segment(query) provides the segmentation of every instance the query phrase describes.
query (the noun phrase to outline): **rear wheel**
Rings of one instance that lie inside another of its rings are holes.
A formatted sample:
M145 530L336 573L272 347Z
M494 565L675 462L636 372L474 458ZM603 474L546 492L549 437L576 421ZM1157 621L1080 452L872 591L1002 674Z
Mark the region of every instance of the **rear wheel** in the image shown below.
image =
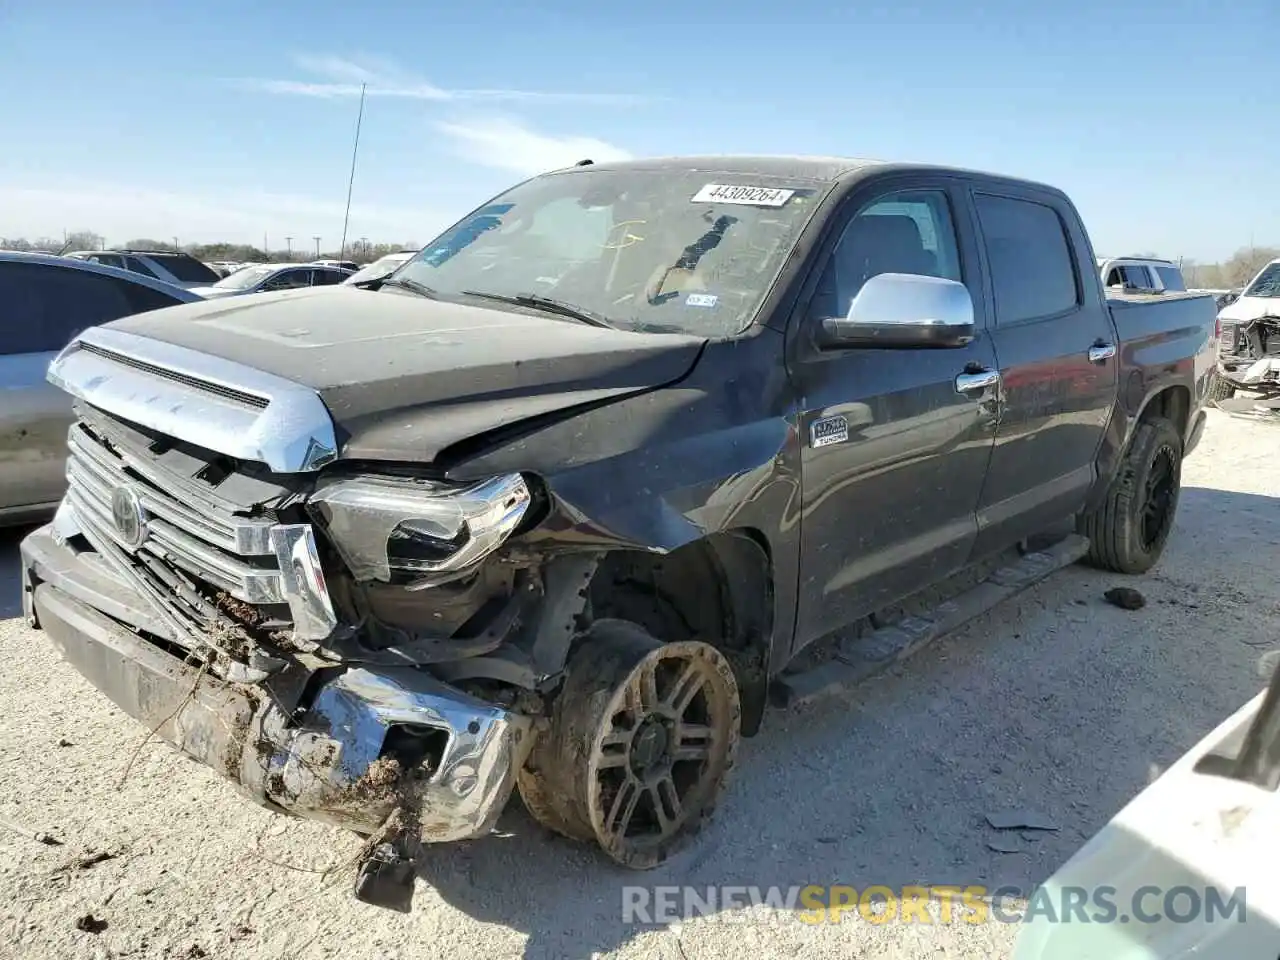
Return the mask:
M1161 555L1174 522L1180 489L1180 475L1183 449L1180 433L1169 420L1158 417L1139 423L1120 467L1099 507L1080 518L1077 529L1091 540L1087 562L1102 568L1128 574L1144 573L1154 565Z
M521 796L533 816L549 829L574 839L595 841L614 861L637 870L653 867L688 845L711 815L733 769L740 736L741 710L737 686L729 663L715 647L701 641L660 642L639 626L625 621L603 620L593 624L570 659L563 688L553 705L550 730L540 737L518 779Z

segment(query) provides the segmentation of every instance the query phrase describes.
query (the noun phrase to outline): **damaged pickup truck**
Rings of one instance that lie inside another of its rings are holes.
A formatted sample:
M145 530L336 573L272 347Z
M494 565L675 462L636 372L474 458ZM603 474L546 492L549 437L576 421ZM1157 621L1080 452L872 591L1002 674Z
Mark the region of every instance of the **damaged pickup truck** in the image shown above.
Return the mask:
M770 683L806 645L1029 538L1069 523L1090 540L1088 559L1109 570L1141 574L1158 559L1175 518L1182 459L1202 431L1204 394L1213 368L1214 302L1206 296L1105 299L1089 238L1062 192L1025 181L945 168L844 160L718 157L582 165L522 182L465 217L387 279L178 307L87 330L52 362L49 378L76 398L79 418L69 434L69 491L54 521L22 543L25 613L84 675L133 717L270 808L356 830L371 839L356 893L379 902L377 877L398 877L420 844L485 835L516 788L536 820L633 868L652 867L689 842L718 802L743 737L759 729Z

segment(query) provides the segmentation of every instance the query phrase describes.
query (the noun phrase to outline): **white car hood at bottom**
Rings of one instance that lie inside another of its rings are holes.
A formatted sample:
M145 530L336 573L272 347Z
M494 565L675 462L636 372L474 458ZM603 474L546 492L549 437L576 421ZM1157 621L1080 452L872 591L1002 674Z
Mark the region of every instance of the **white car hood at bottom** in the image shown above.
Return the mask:
M1206 887L1217 888L1228 900L1237 889L1244 888L1245 920L1238 913L1209 923L1203 920L1143 922L1132 916L1128 922L1054 922L1038 919L1024 920L1013 953L1013 960L1187 960L1276 960L1280 942L1280 795L1240 780L1197 772L1193 769L1203 755L1214 752L1249 725L1262 703L1265 693L1255 698L1206 737L1123 809L1043 885L1050 904L1061 904L1066 887L1091 892L1105 886L1113 889L1112 901L1124 915L1146 887L1158 889L1137 901L1148 918L1164 913L1164 893L1179 887L1196 889L1204 901Z
M1225 307L1219 313L1219 319L1223 321L1246 322L1268 315L1275 316L1280 316L1280 298L1269 297L1244 296Z

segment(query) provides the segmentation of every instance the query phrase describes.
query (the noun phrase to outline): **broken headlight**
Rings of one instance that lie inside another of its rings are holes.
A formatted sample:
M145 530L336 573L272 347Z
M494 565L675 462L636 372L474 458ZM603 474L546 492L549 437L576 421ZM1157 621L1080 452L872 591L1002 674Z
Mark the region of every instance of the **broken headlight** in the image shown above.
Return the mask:
M496 549L518 527L531 501L530 488L518 473L464 485L422 480L368 477L336 480L321 484L308 502L323 524L335 547L357 581L409 580L465 571Z

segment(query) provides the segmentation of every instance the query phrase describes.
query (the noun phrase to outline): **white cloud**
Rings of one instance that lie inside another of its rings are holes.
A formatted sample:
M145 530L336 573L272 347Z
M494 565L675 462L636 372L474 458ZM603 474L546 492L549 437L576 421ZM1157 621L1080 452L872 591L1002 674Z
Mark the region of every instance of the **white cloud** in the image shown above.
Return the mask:
M335 249L341 240L344 203L248 188L201 194L137 188L126 184L79 181L27 187L7 186L0 177L0 210L4 211L2 229L5 236L33 239L45 236L60 237L63 230L93 230L117 245L137 237L165 240L176 235L181 242L239 242L260 245L265 232L272 247L284 247L284 236L292 234L295 248L309 248L318 234L325 249ZM426 241L465 210L437 211L353 203L347 241L365 236L372 241Z
M525 175L538 173L571 165L583 159L605 162L629 159L632 155L622 148L599 139L585 136L556 136L539 133L509 119L489 119L466 122L438 122L434 127L453 141L455 151L465 159L494 168Z
M301 72L311 76L284 78L244 78L234 81L240 86L268 93L332 99L359 96L362 83L367 85L366 96L440 102L457 101L525 102L545 101L606 104L635 103L649 99L638 95L568 91L563 92L503 89L448 89L435 85L389 61L365 59L359 62L333 56L303 56L294 57L294 63Z

